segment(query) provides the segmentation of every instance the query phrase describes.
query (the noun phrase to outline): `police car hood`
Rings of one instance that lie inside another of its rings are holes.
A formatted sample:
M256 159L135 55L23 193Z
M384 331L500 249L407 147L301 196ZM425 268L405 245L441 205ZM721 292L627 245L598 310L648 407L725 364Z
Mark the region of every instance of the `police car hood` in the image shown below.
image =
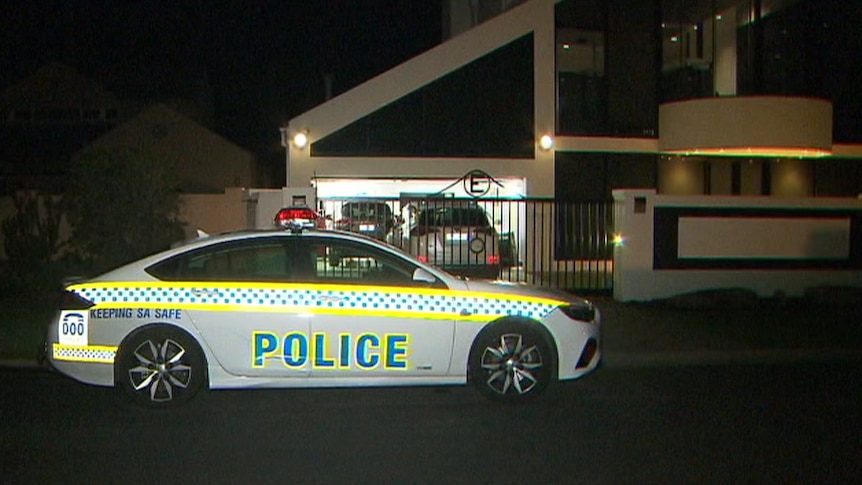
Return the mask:
M499 293L532 297L555 299L558 300L573 303L586 303L586 300L566 292L559 290L538 287L522 283L503 281L464 280L466 285L470 291L493 293Z

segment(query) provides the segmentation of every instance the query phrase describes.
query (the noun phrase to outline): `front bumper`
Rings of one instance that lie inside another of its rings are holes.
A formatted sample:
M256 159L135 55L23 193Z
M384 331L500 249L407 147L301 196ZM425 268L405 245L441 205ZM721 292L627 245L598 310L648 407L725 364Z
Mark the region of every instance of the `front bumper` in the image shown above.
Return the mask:
M558 365L558 376L559 380L576 379L591 372L599 366L602 356L602 316L600 311L596 308L593 322L584 322L571 319L559 310L554 311L545 322L557 345Z

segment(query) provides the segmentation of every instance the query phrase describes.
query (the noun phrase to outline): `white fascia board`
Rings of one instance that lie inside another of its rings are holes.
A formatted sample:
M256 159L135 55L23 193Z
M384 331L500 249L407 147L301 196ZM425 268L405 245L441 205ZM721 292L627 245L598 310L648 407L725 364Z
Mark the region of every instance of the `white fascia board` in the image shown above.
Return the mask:
M647 153L658 154L658 140L653 138L604 137L598 136L560 136L555 141L555 150L559 152L592 152L641 153Z
M482 170L489 173L526 178L536 175L540 170L540 162L533 159L504 159L428 157L422 158L408 157L314 157L314 166L324 168L316 173L315 177L328 178L351 178L355 177L386 178L413 178L417 177L440 178L460 178L472 170Z
M832 148L833 156L835 158L862 158L862 144L834 144Z
M526 34L541 29L546 21L544 13L555 4L557 0L532 0L469 30L429 50L290 120L288 131L307 131L311 142L319 140L357 120L418 89Z

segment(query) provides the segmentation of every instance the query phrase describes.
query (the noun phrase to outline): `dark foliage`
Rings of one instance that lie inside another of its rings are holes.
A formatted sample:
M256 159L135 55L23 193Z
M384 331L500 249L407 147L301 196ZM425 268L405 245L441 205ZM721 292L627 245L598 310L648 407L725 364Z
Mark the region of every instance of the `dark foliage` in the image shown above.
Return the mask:
M167 247L172 243L182 238L182 224L178 218L180 199L176 189L177 179L172 165L154 154L128 148L86 151L73 161L68 189L63 199L67 216L73 230L70 247L93 272L99 272L134 260Z

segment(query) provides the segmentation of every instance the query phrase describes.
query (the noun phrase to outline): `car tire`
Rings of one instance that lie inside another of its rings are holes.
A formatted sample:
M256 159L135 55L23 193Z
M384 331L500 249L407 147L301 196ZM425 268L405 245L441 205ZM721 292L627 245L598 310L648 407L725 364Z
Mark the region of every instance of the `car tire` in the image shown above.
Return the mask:
M151 325L137 330L128 336L120 346L115 364L115 383L119 391L137 405L153 408L162 408L180 405L190 401L207 383L207 371L206 358L196 340L183 330L169 325Z
M469 359L469 372L471 381L483 395L493 400L516 402L533 399L544 391L554 378L555 357L552 353L548 338L532 324L527 322L512 321L496 323L482 331L474 342Z

